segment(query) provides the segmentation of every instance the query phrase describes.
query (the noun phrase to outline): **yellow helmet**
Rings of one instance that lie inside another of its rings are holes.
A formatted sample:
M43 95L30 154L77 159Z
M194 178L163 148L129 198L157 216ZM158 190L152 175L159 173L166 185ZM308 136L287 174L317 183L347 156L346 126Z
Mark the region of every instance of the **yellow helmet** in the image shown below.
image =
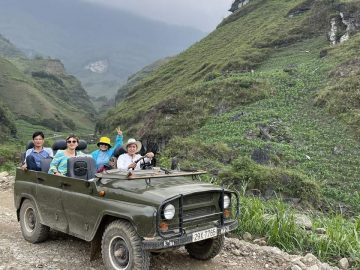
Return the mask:
M98 147L100 144L106 144L110 147L108 148L111 148L111 143L110 138L106 137L101 137L98 143L97 144Z

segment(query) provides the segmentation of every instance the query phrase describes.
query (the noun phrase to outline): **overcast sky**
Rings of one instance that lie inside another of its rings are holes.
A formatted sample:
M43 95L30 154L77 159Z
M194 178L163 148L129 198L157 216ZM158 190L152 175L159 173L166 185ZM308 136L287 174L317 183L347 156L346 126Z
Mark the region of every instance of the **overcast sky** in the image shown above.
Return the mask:
M207 32L214 30L216 26L220 23L222 19L230 14L227 10L229 9L233 1L234 0L83 0L81 1L94 3L118 8L153 19L163 21L172 24L190 26L201 30Z

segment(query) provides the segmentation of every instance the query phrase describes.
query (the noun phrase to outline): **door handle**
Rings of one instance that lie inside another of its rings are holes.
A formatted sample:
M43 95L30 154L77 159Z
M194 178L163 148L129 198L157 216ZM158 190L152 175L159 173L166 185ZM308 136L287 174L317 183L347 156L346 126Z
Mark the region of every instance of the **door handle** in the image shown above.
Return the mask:
M36 179L40 182L44 182L46 180L42 178L38 178Z
M60 183L61 187L67 187L71 186L71 185L65 182L62 182Z

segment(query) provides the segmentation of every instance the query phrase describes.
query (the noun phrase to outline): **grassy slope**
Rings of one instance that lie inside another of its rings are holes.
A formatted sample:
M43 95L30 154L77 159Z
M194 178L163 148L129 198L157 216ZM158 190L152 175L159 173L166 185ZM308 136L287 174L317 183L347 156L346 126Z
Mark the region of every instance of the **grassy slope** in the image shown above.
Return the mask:
M158 141L170 139L177 135L182 137L170 140L165 154L182 156L203 167L217 166L216 170L233 167L229 163L244 156L250 156L257 148L268 149L271 157L270 166L265 166L263 178L277 169L281 174L301 174L306 181L315 181L321 184L323 197L321 207L337 206L336 202L340 201L350 206L355 213L360 213L359 195L360 187L357 182L360 175L358 167L360 145L357 138L356 119L358 104L353 101L347 115L340 117L334 108L341 106L344 96L351 100L352 89L356 89L357 73L351 75L348 91L342 91L340 78L331 79L332 74L342 67L342 63L354 58L357 53L358 36L354 36L349 42L331 49L326 38L331 16L338 14L336 2L320 1L290 1L260 1L255 0L237 13L226 19L216 31L149 75L133 88L126 100L108 114L109 127L122 126L128 134ZM269 142L259 137L259 126L275 126L275 133ZM312 10L297 16L289 17L289 12L304 4L312 6ZM334 98L332 94L335 82L338 88L339 98ZM320 51L328 50L328 56L320 58ZM200 160L190 153L201 151ZM255 181L258 175L250 175L246 180ZM229 149L215 147L225 142ZM351 119L350 125L340 119ZM334 148L340 149L340 153L334 154ZM209 150L204 150L208 144Z
M0 58L0 67L1 73L0 94L2 99L17 118L26 120L32 123L40 123L49 119L48 123L57 121L63 125L67 123L64 119L74 122L76 128L91 130L93 127L92 119L94 118L94 110L85 92L78 81L70 76L57 76L62 82L61 86L57 81L50 78L32 78L31 75L27 75L12 63L4 58ZM36 60L17 59L15 62L20 62L25 66L37 66ZM79 93L79 89L83 89ZM82 92L85 96L81 96ZM43 125L48 126L44 122Z
M192 136L209 143L225 142L231 145L235 143L240 156L250 156L254 149L270 147L272 153L278 157L278 166L299 171L322 183L324 197L332 200L336 199L350 204L358 211L360 186L357 180L360 178L360 172L358 166L360 159L359 155L360 145L355 136L354 131L319 107L314 106L314 97L319 89L327 82L327 71L332 65L332 59L321 59L317 56L327 41L317 38L282 49L273 55L253 74L243 74L244 77L251 76L268 79L273 87L274 91L270 97L250 105L240 107L236 110L213 119ZM271 141L265 141L258 137L259 132L258 125L272 123L282 123L286 128L287 136L291 138L291 143ZM291 76L282 70L292 64L296 66ZM334 146L342 149L342 153L337 155L333 153ZM237 114L242 117L236 118Z

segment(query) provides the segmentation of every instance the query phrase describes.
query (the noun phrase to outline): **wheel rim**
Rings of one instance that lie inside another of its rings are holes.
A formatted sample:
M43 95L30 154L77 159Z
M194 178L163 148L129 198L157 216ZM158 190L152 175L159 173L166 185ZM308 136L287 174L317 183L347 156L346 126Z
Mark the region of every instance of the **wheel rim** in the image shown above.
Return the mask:
M24 216L24 223L26 231L30 233L35 229L36 223L36 217L35 213L33 209L29 207L29 208L26 209Z
M109 246L109 256L112 266L116 269L125 269L128 267L130 260L130 254L128 246L126 242L123 238L119 236L116 236L111 239Z

